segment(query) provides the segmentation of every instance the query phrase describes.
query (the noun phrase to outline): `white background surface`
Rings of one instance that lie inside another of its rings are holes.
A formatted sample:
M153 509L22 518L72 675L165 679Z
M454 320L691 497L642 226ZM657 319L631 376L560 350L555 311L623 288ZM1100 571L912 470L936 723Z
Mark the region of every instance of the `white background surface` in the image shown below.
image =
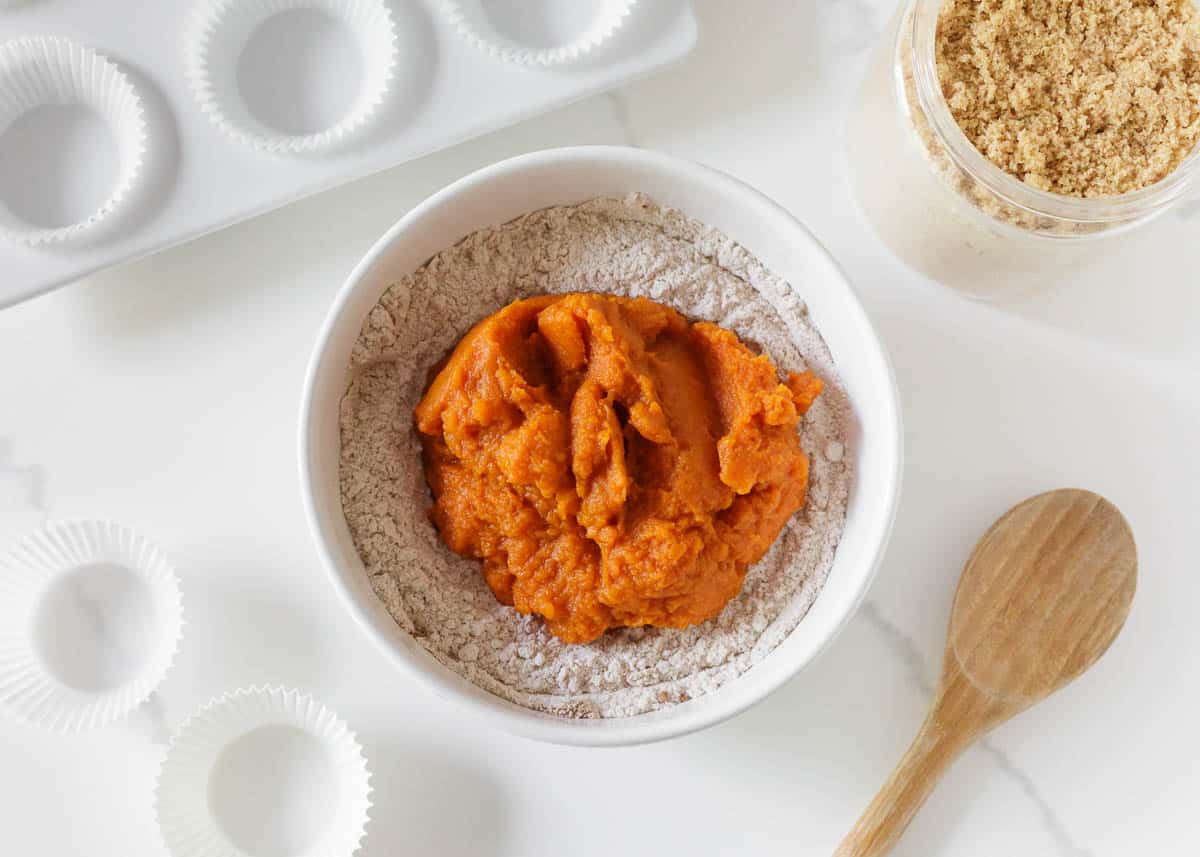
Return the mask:
M731 3L701 0L701 47L686 64L660 77L414 163L0 313L0 522L12 532L51 516L100 515L132 523L171 554L183 579L188 625L179 657L155 705L108 731L67 738L0 723L0 852L17 855L159 854L148 800L164 734L210 697L243 684L278 681L314 691L360 731L376 773L377 810L363 853L461 855L663 853L828 855L899 756L921 720L938 666L952 587L972 543L993 518L1024 495L1065 484L1103 491L1127 513L1140 544L1140 585L1126 632L1092 673L962 757L897 850L902 857L1068 857L1190 853L1200 792L1200 733L1197 729L1200 583L1194 551L1200 422L1200 204L1147 228L1138 246L1102 271L1004 307L970 303L907 272L869 233L850 193L843 141L844 117L891 0ZM297 487L295 435L300 379L318 326L345 273L383 230L425 195L478 166L521 151L579 142L629 142L709 162L761 188L801 217L846 267L892 352L906 409L906 484L892 544L868 604L831 649L781 691L737 719L701 734L650 747L603 751L550 747L479 730L427 692L396 675L335 603L305 529Z

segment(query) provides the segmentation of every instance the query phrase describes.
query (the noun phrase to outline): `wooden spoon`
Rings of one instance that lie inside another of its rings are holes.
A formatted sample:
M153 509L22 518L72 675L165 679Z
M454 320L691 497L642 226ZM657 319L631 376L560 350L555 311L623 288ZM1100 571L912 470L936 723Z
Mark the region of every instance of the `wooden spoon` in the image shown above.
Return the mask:
M954 600L940 683L926 721L895 771L837 850L834 857L880 857L890 852L944 771L963 750L994 727L1039 702L1083 673L1106 651L1125 623L1136 586L1136 549L1130 528L1118 509L1102 497L1084 490L1062 489L1032 497L1007 512L985 533L965 566Z

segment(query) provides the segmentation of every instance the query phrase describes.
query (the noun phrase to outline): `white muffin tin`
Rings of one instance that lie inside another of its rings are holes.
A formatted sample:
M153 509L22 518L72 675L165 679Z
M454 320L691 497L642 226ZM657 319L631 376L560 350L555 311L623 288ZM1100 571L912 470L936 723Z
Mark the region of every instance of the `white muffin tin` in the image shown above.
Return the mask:
M146 125L146 151L137 184L106 220L67 240L35 245L9 238L0 242L0 308L94 272L162 249L553 108L641 77L683 58L696 43L697 29L689 0L648 0L628 4L611 36L570 61L553 64L513 61L506 51L489 51L464 36L447 0L385 0L395 29L395 59L384 97L365 122L337 144L303 152L247 144L221 127L202 106L189 81L186 30L205 5L243 0L24 0L14 5L0 4L0 44L28 36L59 36L96 51L124 73L139 95ZM65 146L55 125L20 128L0 128L0 203L14 192L39 212L69 203L71 194L105 188L107 175L79 176L77 172L120 170L116 157L91 156L90 142L97 137L74 136L75 151L35 167L44 147ZM304 39L298 49L341 76L349 38L343 44L295 19L276 32L253 35L244 54L236 45L225 53L239 68L227 71L247 100L268 113L293 98L311 99L326 107L346 92L351 103L373 62L364 59L359 79L307 81L300 85L269 59L293 36ZM549 25L612 6L609 0L490 0L492 15L537 16L501 28L509 46L523 31L540 30L530 48L545 47ZM294 110L309 112L314 104L297 103Z

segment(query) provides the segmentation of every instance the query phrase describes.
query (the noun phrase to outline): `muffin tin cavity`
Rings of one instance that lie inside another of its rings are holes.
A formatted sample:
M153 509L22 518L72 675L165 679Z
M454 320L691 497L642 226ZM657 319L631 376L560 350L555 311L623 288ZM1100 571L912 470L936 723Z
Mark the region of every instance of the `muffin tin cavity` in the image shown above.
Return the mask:
M133 84L117 66L93 50L66 39L50 37L26 37L0 44L0 238L34 246L77 239L106 219L126 200L141 177L148 131L140 98Z
M209 0L195 9L184 36L185 73L197 102L213 123L232 139L260 151L295 154L314 153L334 148L355 137L372 119L390 91L397 60L396 33L391 12L382 0Z
M626 21L637 0L466 0L439 0L459 35L477 48L500 60L514 64L550 66L568 64L582 59L608 40Z

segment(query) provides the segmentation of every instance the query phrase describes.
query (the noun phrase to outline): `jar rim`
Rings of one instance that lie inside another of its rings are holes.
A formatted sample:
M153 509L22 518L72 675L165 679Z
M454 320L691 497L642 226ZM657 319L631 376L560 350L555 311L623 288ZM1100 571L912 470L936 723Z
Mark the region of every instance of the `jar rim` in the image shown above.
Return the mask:
M946 0L909 0L910 14L901 19L901 27L911 27L911 61L917 99L931 126L957 167L970 175L1007 203L1041 216L1083 223L1112 223L1143 219L1160 211L1187 194L1193 179L1200 173L1200 143L1168 175L1146 187L1115 196L1095 197L1072 197L1035 188L1000 168L978 150L958 125L942 92L936 65L936 36L939 13Z

